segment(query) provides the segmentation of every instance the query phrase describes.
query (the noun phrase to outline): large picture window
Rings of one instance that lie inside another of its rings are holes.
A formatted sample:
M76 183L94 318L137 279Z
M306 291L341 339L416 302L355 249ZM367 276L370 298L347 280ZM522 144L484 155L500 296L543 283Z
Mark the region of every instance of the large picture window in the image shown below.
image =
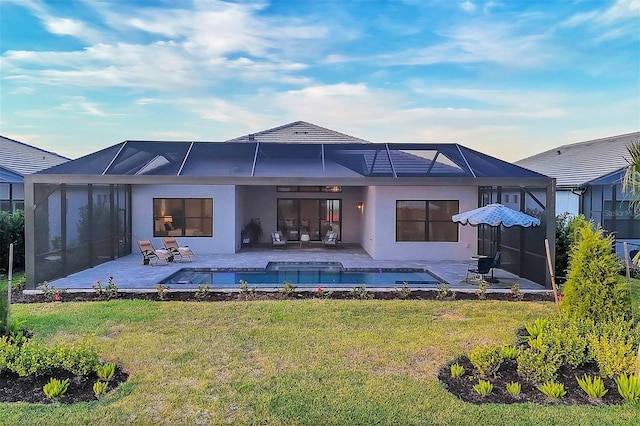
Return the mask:
M154 233L154 237L169 236L208 237L213 237L213 199L185 198L157 198L153 200L153 208L154 216L153 221Z
M425 241L458 242L458 225L451 220L452 215L459 213L459 201L452 201L446 200L442 201L418 200L398 200L396 203L396 241Z
M603 220L603 225L606 230L616 232L616 237L634 239L640 238L640 217L634 213L628 202L630 201L604 201Z

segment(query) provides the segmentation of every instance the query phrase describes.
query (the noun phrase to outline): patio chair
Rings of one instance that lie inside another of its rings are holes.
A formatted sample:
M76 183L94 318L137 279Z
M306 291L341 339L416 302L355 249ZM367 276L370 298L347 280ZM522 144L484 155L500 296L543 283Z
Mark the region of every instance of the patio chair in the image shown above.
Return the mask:
M192 261L192 257L196 255L194 253L189 246L180 246L177 241L175 237L165 237L162 239L165 249L169 251L174 258L179 257L180 261L187 260L190 262Z
M155 249L151 241L149 240L138 240L137 243L141 252L143 256L143 265L152 265L157 264L161 259L167 263L173 261L173 256L169 250L163 249Z
M338 236L336 232L332 230L329 230L323 239L323 243L325 247L332 247L337 248L338 242Z
M481 257L477 259L477 264L475 268L473 264L468 265L467 273L466 275L465 282L469 283L469 275L471 274L475 275L474 279L480 281L480 282L485 281L485 275L488 275L492 267L495 258L489 257Z
M281 231L276 231L271 234L272 243L272 247L281 248L286 248L287 244L287 240L286 239Z
M500 282L494 276L494 270L495 268L499 268L501 264L501 252L497 251L494 256L493 261L491 267L491 280L490 282L496 283Z

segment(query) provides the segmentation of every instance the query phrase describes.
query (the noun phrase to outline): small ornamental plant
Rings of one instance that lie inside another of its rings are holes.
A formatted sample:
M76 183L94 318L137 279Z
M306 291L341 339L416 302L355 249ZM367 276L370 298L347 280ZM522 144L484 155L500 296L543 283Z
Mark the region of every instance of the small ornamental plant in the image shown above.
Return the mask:
M455 300L456 295L454 291L452 291L447 283L443 283L438 286L436 293L436 299L439 300Z
M69 378L62 381L54 378L51 378L49 382L43 386L43 390L46 396L51 399L61 398L67 392L69 384Z
M44 281L40 288L45 298L50 301L54 301L58 302L62 300L62 295L68 291L66 289L58 288L54 286L49 285L48 281Z
M513 360L517 359L518 356L520 351L517 347L512 345L510 345L502 347L501 351L501 355L504 360Z
M351 293L354 298L361 299L369 299L373 298L373 295L368 292L365 283L361 285L353 288L351 292Z
M492 393L493 389L493 385L488 381L484 380L480 380L477 384L473 386L474 391L480 395L480 396L485 397Z
M278 290L278 291L286 296L290 296L294 294L297 288L297 286L293 285L290 281L286 280L283 283L283 287Z
M245 280L240 280L239 283L239 291L241 296L244 296L245 299L253 296L255 292L255 288L250 288L247 281Z
M197 300L201 300L205 299L211 290L211 285L207 284L200 284L194 294L194 296Z
M640 400L640 376L634 375L630 375L622 374L614 379L619 393L625 400L632 402Z
M168 296L168 293L170 288L169 286L165 286L161 284L157 284L156 287L157 295L159 300L166 300Z
M457 363L450 365L451 376L455 378L458 378L464 375L465 371L464 367L460 365Z
M94 383L93 388L94 395L99 399L106 393L108 385L108 382L104 382L99 380Z
M486 294L489 286L489 283L483 280L482 280L478 283L478 287L475 292L475 293L479 300L486 300L487 296Z
M96 369L96 373L99 378L100 379L104 381L108 381L112 379L114 375L116 366L114 362L109 362L104 364L97 367Z
M543 394L552 399L557 399L563 396L567 393L565 389L564 384L553 381L550 380L541 385L537 387Z
M524 297L524 293L521 291L519 283L515 282L517 283L514 283L510 290L511 292L512 297L514 301L522 301Z
M530 336L530 339L536 339L548 325L549 322L548 319L542 318L537 318L534 322L530 323L525 323L525 327Z
M113 276L110 276L107 285L103 286L101 280L96 280L96 284L92 286L96 294L99 299L104 299L108 300L118 298L118 288L114 281Z
M599 377L591 377L585 374L583 378L576 377L577 382L581 388L590 398L595 399L599 399L603 397L608 391L605 387L603 380Z
M318 288L317 286L316 297L323 299L330 299L333 293L334 292L326 290L319 286Z
M394 289L400 299L407 299L411 294L411 287L408 285L407 281L403 281L403 286L400 288L396 288Z
M508 394L514 397L519 397L521 392L521 384L518 382L511 382L506 385L506 390Z

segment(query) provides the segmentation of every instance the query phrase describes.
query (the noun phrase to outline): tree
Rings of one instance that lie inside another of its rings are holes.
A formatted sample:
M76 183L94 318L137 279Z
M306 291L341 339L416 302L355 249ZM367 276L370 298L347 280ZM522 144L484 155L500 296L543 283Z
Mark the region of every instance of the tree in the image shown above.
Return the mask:
M629 293L623 277L619 273L619 267L617 255L612 252L612 236L604 236L602 229L594 229L591 223L587 222L578 229L578 238L572 247L569 262L568 278L564 288L564 293L561 305L562 312L569 317L578 318L588 318L597 323L622 319L627 320L631 318L631 307Z

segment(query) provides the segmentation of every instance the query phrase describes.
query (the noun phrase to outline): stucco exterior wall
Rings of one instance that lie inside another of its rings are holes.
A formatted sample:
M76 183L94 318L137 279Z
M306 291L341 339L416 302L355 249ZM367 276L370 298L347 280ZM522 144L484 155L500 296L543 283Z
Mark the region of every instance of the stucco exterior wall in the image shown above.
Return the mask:
M435 260L467 260L476 253L477 245L477 229L470 226L459 226L459 242L396 242L396 200L459 200L460 213L477 207L477 188L465 186L410 186L404 187L379 186L368 188L363 211L364 218L362 247L375 259L384 260L420 260L424 259Z
M153 237L153 198L213 198L213 237L178 237L179 244L188 245L197 253L210 254L227 254L236 252L236 192L235 185L133 185L132 190L132 252L139 252L136 241L142 239L151 239L156 248L162 247L161 237Z

